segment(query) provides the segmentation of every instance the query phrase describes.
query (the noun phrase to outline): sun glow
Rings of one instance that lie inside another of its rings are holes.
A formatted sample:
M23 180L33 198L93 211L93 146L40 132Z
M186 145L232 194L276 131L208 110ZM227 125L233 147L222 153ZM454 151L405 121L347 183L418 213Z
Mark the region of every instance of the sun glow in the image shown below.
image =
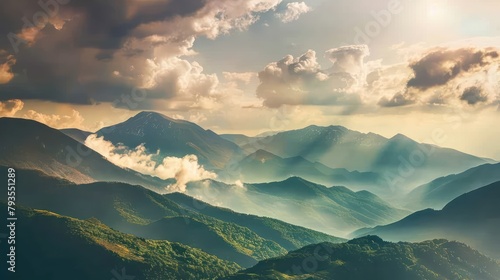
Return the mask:
M447 0L431 0L427 2L427 16L429 19L440 20L446 19L450 15L449 10L449 4Z

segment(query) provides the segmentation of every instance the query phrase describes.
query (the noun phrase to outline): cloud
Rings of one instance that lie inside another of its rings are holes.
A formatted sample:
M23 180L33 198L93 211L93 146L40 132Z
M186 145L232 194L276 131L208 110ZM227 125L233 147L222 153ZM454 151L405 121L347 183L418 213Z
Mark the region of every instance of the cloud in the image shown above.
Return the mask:
M155 154L148 154L144 145L140 145L132 150L122 145L116 146L102 137L98 137L94 134L86 138L85 145L101 154L111 162L118 166L131 169L141 173L157 177L163 179L175 179L176 183L165 187L168 192L185 192L187 183L207 179L214 179L217 177L215 173L205 170L203 166L199 165L198 158L194 155L187 155L182 158L172 157L168 157L155 161L158 157L160 150Z
M29 110L26 114L23 115L23 118L31 119L47 125L51 127L60 129L63 128L69 128L82 127L84 119L78 111L72 109L72 114L70 115L45 114L37 112L33 110Z
M484 93L482 88L477 86L473 86L465 89L460 97L460 100L467 102L467 104L471 105L475 105L479 103L486 102L488 101L488 94Z
M383 97L379 100L378 104L382 107L397 107L409 105L415 103L415 101L413 97L408 95L404 93L397 93L391 98Z
M350 45L332 49L326 51L326 57L333 63L333 67L329 70L334 73L341 73L343 72L348 73L354 76L359 77L363 74L365 66L364 59L370 54L368 46L364 45Z
M258 77L258 74L253 72L222 72L224 79L230 82L238 82L246 84L248 84L253 80Z
M0 2L3 33L25 38L14 49L5 35L1 40L0 49L14 57L9 64L0 67L0 76L5 83L0 85L0 100L21 99L33 99L75 104L97 104L105 102L130 110L151 109L173 109L184 110L213 105L212 89L218 85L217 75L204 73L201 65L186 57L197 55L193 48L195 39L202 36L212 39L234 30L243 30L258 20L260 14L275 8L282 0L207 0L165 1L159 0L137 1L127 0L120 2L109 0L70 1L47 15L49 20L32 24L33 15L44 11L36 1L21 0L14 3ZM145 98L133 106L119 102L124 95L129 96L138 90L146 92ZM21 15L32 23L24 25Z
M12 99L14 100L9 100L4 102L0 102L0 116L7 117L13 117L18 111L22 110L24 106L24 102L18 99Z
M408 87L424 90L434 87L446 85L447 83L463 74L476 71L499 60L499 52L493 48L487 48L481 49L467 48L453 49L439 48L431 51L416 61L409 65L414 73L414 77L409 80L407 84Z
M291 2L286 5L286 9L283 12L276 14L277 19L278 18L284 23L292 22L293 21L298 20L301 15L309 12L313 10L304 2Z
M332 68L327 70L322 70L317 60L316 51L310 50L295 59L291 54L279 61L268 64L264 70L259 73L259 77L260 83L255 94L262 99L265 107L276 108L286 105L325 105L356 106L360 104L360 96L354 91L354 87L361 84L363 68L362 61L367 54L367 50L363 47L350 46L342 49L336 49L328 51L327 55L331 60L333 64Z
M14 76L12 72L12 67L16 62L16 61L13 55L10 55L5 51L0 50L0 84L5 84L11 81Z

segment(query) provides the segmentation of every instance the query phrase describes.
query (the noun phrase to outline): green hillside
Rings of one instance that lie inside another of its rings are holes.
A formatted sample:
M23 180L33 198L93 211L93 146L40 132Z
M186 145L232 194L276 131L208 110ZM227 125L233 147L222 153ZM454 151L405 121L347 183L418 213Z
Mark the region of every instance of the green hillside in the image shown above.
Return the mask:
M382 280L393 279L416 280L439 280L454 279L497 280L500 276L500 265L495 261L483 255L464 244L445 240L436 240L417 243L389 243L375 236L369 236L340 244L323 243L316 245L311 245L290 253L285 256L262 261L257 265L225 279L238 280L256 279L260 280L269 279L296 279L323 280L327 279L344 280Z
M18 221L16 231L17 235L16 254L16 272L3 279L17 279L21 280L34 279L66 280L113 279L125 275L145 280L184 279L212 279L233 273L240 268L235 263L221 260L200 250L176 243L161 241L148 240L119 232L106 226L95 219L81 220L63 216L47 211L37 210L17 209ZM2 252L6 252L5 243L1 243ZM1 208L7 207L4 203L0 203ZM5 215L3 210L1 217L5 220Z
M225 220L201 211L194 211L179 205L167 197L141 187L120 183L108 183L104 182L81 185L43 175L39 172L19 169L17 173L19 187L17 192L18 202L24 206L52 211L64 215L80 219L97 218L108 226L126 233L132 234L145 238L152 239L176 241L190 246L199 248L222 259L233 261L248 268L260 260L285 254L289 250L297 249L304 244L309 244L326 241L341 241L334 237L284 223L279 223L273 220L269 222L273 224L280 224L281 229L272 229L272 225L266 227L262 227L258 233L249 228L243 223L231 222L236 220L239 214L235 213ZM288 230L289 233L276 234L276 231ZM261 225L268 222L265 218L261 218ZM7 174L4 168L0 168L1 174ZM5 193L1 193L0 198L5 200Z

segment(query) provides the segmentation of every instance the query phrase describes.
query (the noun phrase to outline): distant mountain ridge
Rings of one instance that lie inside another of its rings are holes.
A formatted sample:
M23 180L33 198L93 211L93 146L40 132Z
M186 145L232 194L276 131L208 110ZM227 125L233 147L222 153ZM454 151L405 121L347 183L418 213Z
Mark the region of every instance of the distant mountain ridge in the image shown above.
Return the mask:
M108 127L103 128L96 132L97 135L116 145L120 143L133 149L143 143L149 153L155 153L159 150L162 157L172 156L179 157L183 157L189 154L193 154L197 156L200 162L209 168L217 170L222 169L234 159L242 157L243 153L239 146L221 137L210 130L206 130L195 124L184 120L176 120L155 112L142 112L121 123Z
M246 139L244 143L240 142L242 149L250 153L260 150L264 150L283 158L291 158L300 156L312 162L320 162L332 168L344 168L351 171L370 172L375 172L383 176L381 184L389 185L394 189L413 186L427 182L437 177L452 173L464 171L472 167L487 163L488 160L463 153L452 149L442 148L432 145L419 143L401 134L395 136L389 139L373 133L363 133L351 130L341 126L332 126L324 127L312 125L302 129L280 132L272 136L251 138Z
M284 181L258 184L227 184L211 180L188 183L187 188L187 194L209 203L222 205L235 211L279 219L287 222L338 236L365 225L376 225L398 220L410 212L394 208L390 205L372 193L365 191L355 192L343 187L334 187L328 188L322 185L313 183L298 177L292 177Z
M249 183L260 183L286 180L287 178L295 176L324 185L343 185L353 189L361 190L362 189L367 189L371 191L387 192L387 186L378 184L382 179L380 175L372 172L363 172L353 171L351 172L344 168L333 169L319 162L311 162L301 156L289 158L282 158L264 150L258 150L243 159L238 163L239 173L233 175L243 181ZM228 177L232 174L222 175L222 177ZM228 172L235 172L233 169Z
M438 211L430 209L425 210L414 213L399 221L388 225L375 227L370 229L363 229L353 233L354 236L371 235L375 234L385 239L393 241L418 241L436 238L442 238L455 239L466 243L479 250L483 253L495 258L500 259L500 244L497 237L500 236L500 181L462 195L448 203L442 210Z
M500 163L495 164L486 164L472 168L462 173L449 175L444 177L438 178L428 183L418 187L412 191L407 195L408 207L417 210L428 208L440 209L449 202L463 194L498 181L500 181Z

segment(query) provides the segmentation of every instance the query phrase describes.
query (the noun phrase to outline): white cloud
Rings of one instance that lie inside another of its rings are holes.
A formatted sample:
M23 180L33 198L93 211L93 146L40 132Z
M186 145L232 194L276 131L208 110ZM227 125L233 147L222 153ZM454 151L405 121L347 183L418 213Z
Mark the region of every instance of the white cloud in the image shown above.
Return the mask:
M168 157L161 159L158 164L154 158L159 156L160 150L155 154L148 154L144 145L140 145L132 150L124 146L116 146L102 137L98 137L94 134L86 138L85 145L102 155L111 162L118 166L131 169L144 174L155 176L162 179L175 179L176 183L166 187L166 190L172 192L185 192L186 188L186 184L192 181L197 181L205 179L214 179L217 177L215 173L205 170L203 166L199 165L196 155L187 155L182 158L172 157Z
M360 74L355 74L352 66L347 63L352 60L353 65L357 62L345 55L334 61L332 60L334 64L332 69L326 71L322 70L317 60L316 51L310 50L296 58L290 55L277 62L269 63L264 70L259 73L260 84L257 89L257 96L263 100L265 106L272 108L277 108L284 105L324 105L357 106L360 102L360 96L356 93L352 92L354 86L359 84Z
M286 8L283 12L276 14L276 18L277 16L282 22L286 23L298 20L301 15L309 12L313 10L304 2L292 2L287 4Z

